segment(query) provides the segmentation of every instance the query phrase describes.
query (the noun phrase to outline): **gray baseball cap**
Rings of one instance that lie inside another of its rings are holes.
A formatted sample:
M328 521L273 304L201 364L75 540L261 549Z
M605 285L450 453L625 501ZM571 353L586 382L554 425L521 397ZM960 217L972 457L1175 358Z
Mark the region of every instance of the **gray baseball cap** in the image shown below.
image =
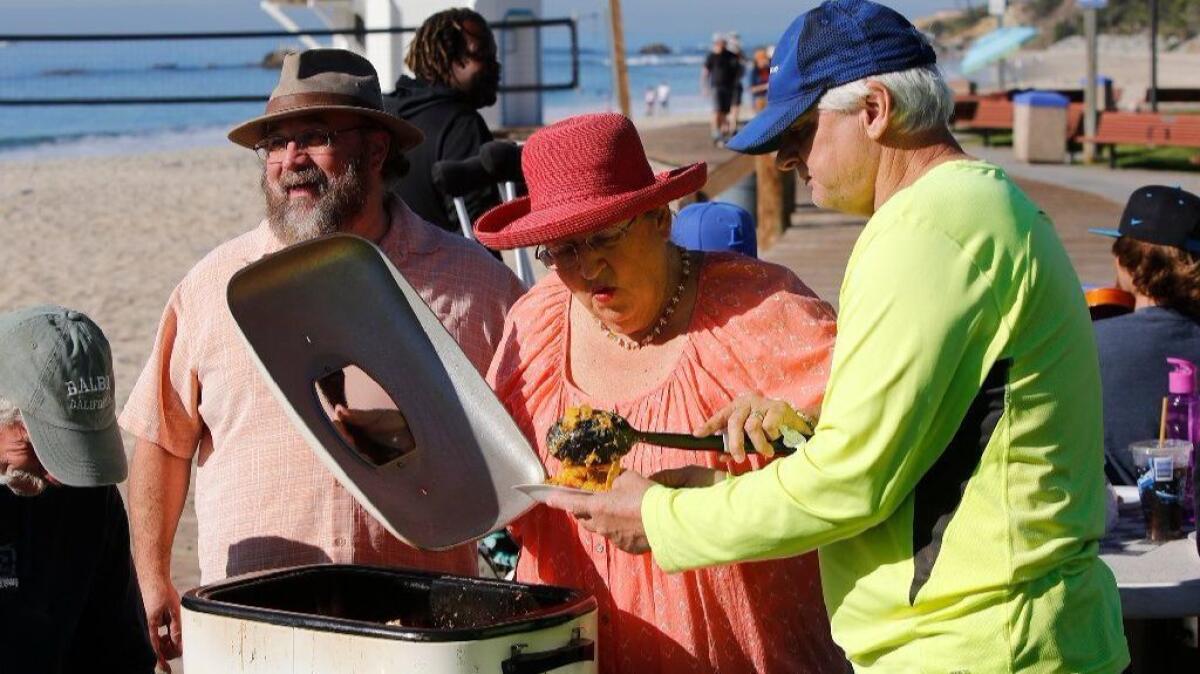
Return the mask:
M20 411L36 455L50 474L66 485L84 487L113 484L125 480L128 471L126 458L115 416L114 383L110 347L102 331L84 314L57 306L37 306L0 314L0 395L12 402Z

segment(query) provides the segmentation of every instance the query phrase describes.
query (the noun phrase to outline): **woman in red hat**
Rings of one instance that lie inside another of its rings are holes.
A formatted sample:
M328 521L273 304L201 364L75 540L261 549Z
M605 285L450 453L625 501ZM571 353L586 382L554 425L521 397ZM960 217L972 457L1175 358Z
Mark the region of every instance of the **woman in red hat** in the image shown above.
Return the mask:
M671 217L667 204L702 188L707 172L701 163L654 176L632 122L616 113L573 117L533 134L523 152L523 169L530 196L498 206L480 218L475 231L480 242L495 249L537 246L537 257L552 271L511 308L488 378L495 391L535 447L551 475L560 468L544 443L547 429L572 405L614 410L640 430L689 432L742 393L757 393L790 401L797 409L815 412L821 404L835 333L835 313L787 269L737 254L688 252L670 243ZM511 527L524 549L517 570L518 580L575 587L594 594L600 605L599 663L601 672L824 672L844 670L842 654L831 641L814 555L673 574L662 573L649 555L629 555L580 527L568 513L539 506ZM721 456L638 444L622 461L627 469L678 483L686 480L688 465L721 466ZM757 456L729 466L737 472L761 465Z

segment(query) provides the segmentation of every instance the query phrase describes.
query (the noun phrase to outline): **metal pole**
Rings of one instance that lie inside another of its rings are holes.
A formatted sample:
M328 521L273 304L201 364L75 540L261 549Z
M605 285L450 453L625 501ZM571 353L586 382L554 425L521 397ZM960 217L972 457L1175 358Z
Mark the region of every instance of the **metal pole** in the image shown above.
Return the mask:
M1157 56L1158 12L1159 4L1158 0L1151 0L1151 23L1150 36L1151 64L1150 87L1150 102L1151 112L1158 113Z
M464 237L470 240L474 240L471 220L465 204L464 197L454 197L453 201Z
M612 41L612 48L613 78L618 100L619 107L622 114L631 118L631 107L627 72L625 58L625 46L621 15L620 0L609 0Z
M1097 106L1096 93L1097 71L1097 39L1096 34L1097 10L1093 8L1086 8L1084 12L1087 72L1084 94L1085 102L1084 125L1084 137L1094 137L1096 130L1096 116ZM1083 146L1083 163L1090 163L1094 161L1096 148L1095 143L1085 142Z
M537 281L529 254L528 248L517 248L513 250L516 267L516 274L526 288L532 287ZM498 184L502 201L507 202L517 198L515 181L506 181Z
M997 69L998 89L1001 91L1006 91L1005 74L1005 59L1002 58L997 61ZM1004 15L1000 13L997 17L997 30L1003 29L1004 24Z

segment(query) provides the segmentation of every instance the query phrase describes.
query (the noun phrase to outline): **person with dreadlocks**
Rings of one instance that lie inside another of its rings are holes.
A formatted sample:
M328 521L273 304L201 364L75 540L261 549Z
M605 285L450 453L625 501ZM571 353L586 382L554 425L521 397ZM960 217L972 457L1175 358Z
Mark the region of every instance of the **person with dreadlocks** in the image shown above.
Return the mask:
M407 153L412 171L399 187L400 196L420 217L449 231L461 232L452 200L434 185L431 174L433 165L440 160L459 160L477 156L481 145L493 138L478 110L496 103L501 68L497 58L496 42L485 19L473 10L455 7L430 16L418 29L410 45L405 63L414 76L401 76L386 103L388 110L417 127L427 140ZM498 190L489 186L465 196L467 209L473 221L499 202Z

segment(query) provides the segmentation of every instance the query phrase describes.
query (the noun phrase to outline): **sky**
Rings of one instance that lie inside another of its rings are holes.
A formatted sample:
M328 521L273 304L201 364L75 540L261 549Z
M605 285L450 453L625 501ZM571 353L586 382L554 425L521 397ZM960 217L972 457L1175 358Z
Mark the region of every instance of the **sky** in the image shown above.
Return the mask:
M259 9L257 0L0 0L0 33L165 32L239 30L273 30L279 27ZM817 0L626 0L621 4L628 48L633 49L652 42L663 42L673 46L706 44L712 32L737 30L748 44L773 41L794 16L818 4ZM604 45L607 39L607 0L542 0L545 17L578 16L580 40L586 45ZM984 4L987 0L883 0L887 4L912 19L942 9Z

